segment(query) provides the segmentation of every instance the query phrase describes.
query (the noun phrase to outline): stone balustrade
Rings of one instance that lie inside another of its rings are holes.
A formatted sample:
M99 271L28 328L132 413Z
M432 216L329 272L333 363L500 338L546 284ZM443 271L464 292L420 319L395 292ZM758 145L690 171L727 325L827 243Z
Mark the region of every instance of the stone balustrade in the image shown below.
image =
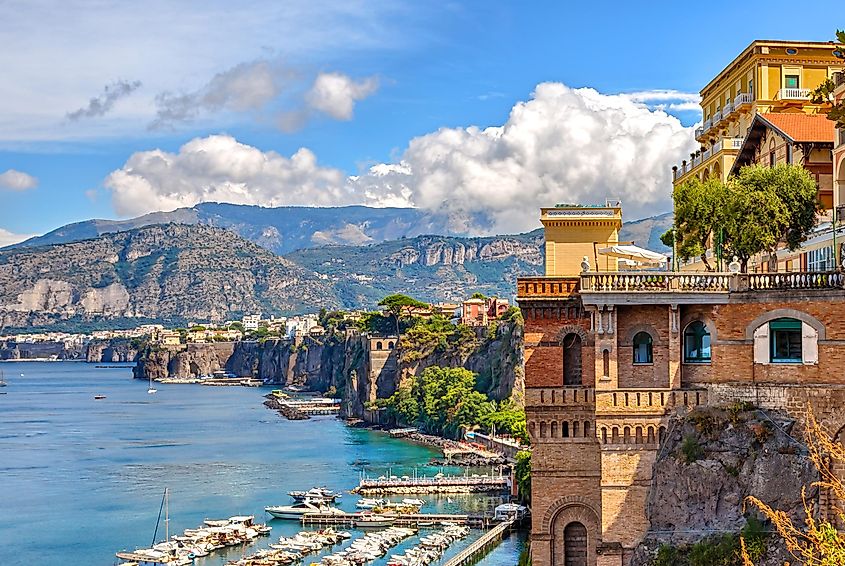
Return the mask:
M596 410L597 414L606 415L617 413L622 414L641 413L661 415L672 409L679 407L686 407L693 408L707 403L707 390L698 389L617 389L610 391L597 391L595 398Z
M525 398L525 403L526 407L561 407L584 408L593 409L595 402L595 389L586 387L558 387L554 388L530 388L526 389Z
M537 299L546 298L563 298L568 297L577 292L580 281L579 277L531 277L519 278L517 284L517 295L521 298Z

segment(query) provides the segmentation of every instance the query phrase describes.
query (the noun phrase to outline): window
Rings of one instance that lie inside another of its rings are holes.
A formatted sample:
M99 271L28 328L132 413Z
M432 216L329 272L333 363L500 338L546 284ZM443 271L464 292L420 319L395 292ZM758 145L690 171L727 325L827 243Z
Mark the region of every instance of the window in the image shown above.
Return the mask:
M799 320L788 318L780 318L769 323L770 337L770 358L772 363L802 363L802 325Z
M633 339L633 364L649 364L653 363L653 340L650 334L646 332L638 332Z
M711 341L710 334L703 322L699 321L695 321L688 325L684 333L684 362L691 363L709 363L711 359Z
M776 154L774 150L771 150L769 154L769 165L771 168L775 167L776 163Z
M784 88L791 89L795 89L799 88L799 75L785 75L784 80Z
M793 160L793 148L792 144L787 144L786 149L786 161L788 164L792 164Z
M806 253L807 267L807 271L826 271L834 268L833 250L832 245L814 250L811 250Z

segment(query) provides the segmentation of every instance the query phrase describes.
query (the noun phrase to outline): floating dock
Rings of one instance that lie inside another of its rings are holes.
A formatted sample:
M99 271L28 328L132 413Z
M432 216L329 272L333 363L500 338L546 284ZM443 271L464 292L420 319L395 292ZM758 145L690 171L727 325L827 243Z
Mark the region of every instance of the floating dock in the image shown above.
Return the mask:
M492 519L489 515L445 514L401 514L379 513L379 516L386 517L394 520L394 526L417 527L421 524L438 524L446 522L478 528L485 528L490 526ZM301 520L303 525L335 525L354 526L355 521L372 514L366 514L359 512L353 513L306 513Z
M353 492L365 494L399 494L452 493L467 493L505 491L510 490L510 477L505 475L491 476L474 476L451 476L404 478L395 478L397 477L373 479L363 478Z
M468 566L476 562L498 545L501 541L509 532L513 526L514 521L507 521L498 524L446 562L443 566Z

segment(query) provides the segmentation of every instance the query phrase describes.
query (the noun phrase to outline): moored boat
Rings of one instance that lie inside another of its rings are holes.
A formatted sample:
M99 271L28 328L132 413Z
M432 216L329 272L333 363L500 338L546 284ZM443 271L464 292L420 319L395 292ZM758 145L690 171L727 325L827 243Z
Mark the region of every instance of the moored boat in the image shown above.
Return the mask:
M360 529L373 528L386 528L392 526L396 518L379 515L362 515L361 517L355 520L355 526Z

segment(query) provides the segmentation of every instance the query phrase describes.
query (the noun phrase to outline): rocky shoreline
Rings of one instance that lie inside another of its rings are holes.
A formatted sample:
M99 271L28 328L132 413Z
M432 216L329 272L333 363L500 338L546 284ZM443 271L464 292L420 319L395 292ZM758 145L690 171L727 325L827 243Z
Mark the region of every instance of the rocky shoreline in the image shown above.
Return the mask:
M263 404L270 409L276 411L289 420L307 420L311 418L310 416L288 405L282 403L271 394L265 396L266 399Z

